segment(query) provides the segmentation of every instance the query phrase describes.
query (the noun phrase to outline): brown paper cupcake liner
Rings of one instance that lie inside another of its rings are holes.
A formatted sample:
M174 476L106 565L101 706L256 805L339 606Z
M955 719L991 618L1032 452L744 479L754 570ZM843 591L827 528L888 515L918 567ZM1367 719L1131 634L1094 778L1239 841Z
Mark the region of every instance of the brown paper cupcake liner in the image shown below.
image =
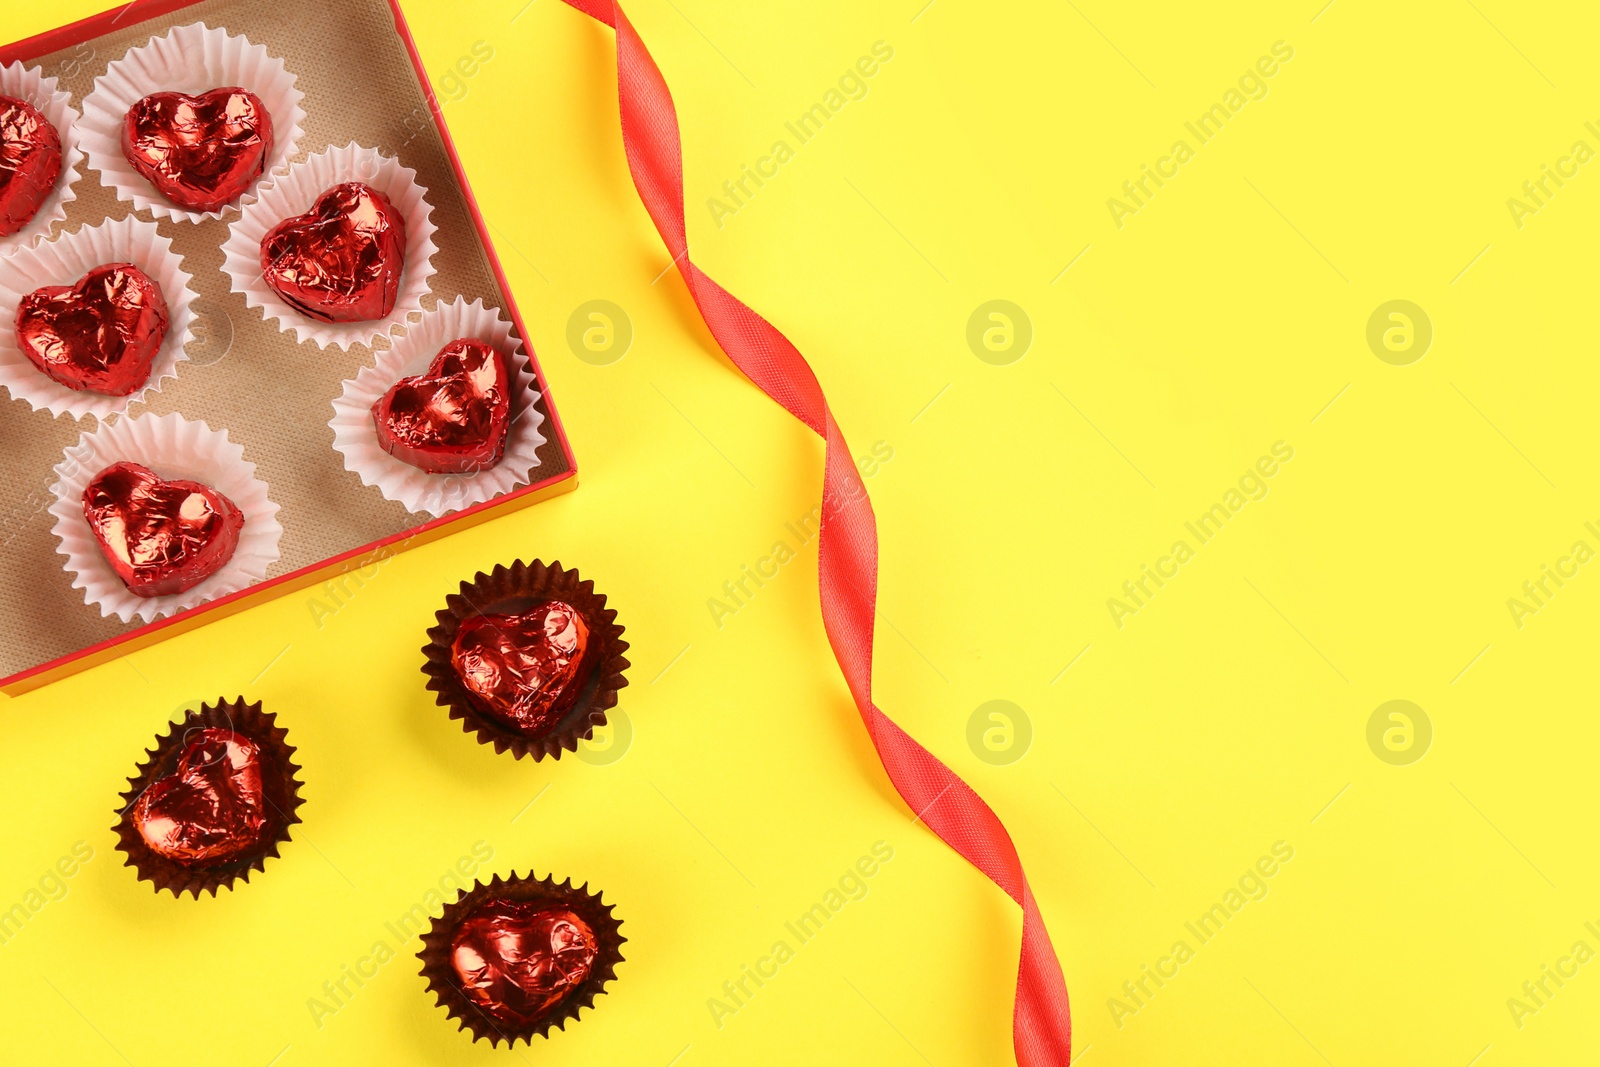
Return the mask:
M301 768L291 760L296 748L286 743L287 730L276 725L275 714L262 713L260 701L248 704L241 697L204 704L180 722L173 723L137 767L117 813L119 818L112 828L120 838L116 848L127 855L126 865L135 868L139 880L151 880L156 891L169 890L178 898L186 891L197 899L204 890L215 896L219 887L232 888L235 881L248 881L251 871L262 871L266 858L279 856L279 846L290 839L289 826L301 821L296 811L303 801L298 792L302 783L294 776ZM175 770L190 731L206 728L227 729L245 736L260 747L263 759L262 784L270 815L269 831L260 844L249 852L214 864L184 865L151 850L132 823L134 804L153 782Z
M431 929L422 935L421 975L428 980L427 991L437 994L437 1005L446 1008L448 1017L458 1020L458 1029L472 1033L474 1042L487 1039L495 1047L503 1039L510 1048L520 1039L531 1045L534 1034L547 1038L550 1028L564 1030L567 1020L578 1020L581 1008L593 1009L595 998L605 993L605 984L616 979L615 968L624 958L619 947L628 940L620 934L620 921L613 914L615 905L605 905L601 893L589 893L587 883L575 888L569 879L557 885L552 877L536 878L531 870L527 876L495 876L489 883L477 882L471 890L461 892L455 902L446 905L442 914L433 918ZM598 947L595 963L584 982L529 1023L517 1023L493 1016L466 995L460 984L451 961L453 936L463 921L481 905L492 899L548 904L567 908L584 920L595 934Z
M423 671L428 677L427 688L435 692L437 703L448 708L450 718L461 720L465 732L474 733L479 744L493 744L498 754L510 749L517 759L530 754L536 761L548 756L559 759L563 749L574 752L579 742L591 738L595 727L606 724L605 710L616 705L618 691L628 683L623 674L630 664L622 654L628 647L614 610L606 607L606 595L595 593L592 581L582 580L577 571L535 560L496 566L490 574L479 572L472 581L462 583L460 593L447 596L445 608L435 613L439 624L428 630ZM460 626L466 619L487 614L520 614L549 599L564 601L582 614L596 644L594 660L576 702L551 729L538 736L526 735L484 713L459 679L451 663L451 649Z

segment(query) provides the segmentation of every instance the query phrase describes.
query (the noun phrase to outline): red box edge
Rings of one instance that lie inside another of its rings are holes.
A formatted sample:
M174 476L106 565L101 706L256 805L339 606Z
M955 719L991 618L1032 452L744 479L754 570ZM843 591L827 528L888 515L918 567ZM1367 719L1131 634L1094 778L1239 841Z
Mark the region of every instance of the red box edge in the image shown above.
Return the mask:
M207 602L205 605L152 622L138 629L0 679L0 695L14 697L198 627L356 569L388 559L413 546L431 542L577 488L576 470L452 514Z

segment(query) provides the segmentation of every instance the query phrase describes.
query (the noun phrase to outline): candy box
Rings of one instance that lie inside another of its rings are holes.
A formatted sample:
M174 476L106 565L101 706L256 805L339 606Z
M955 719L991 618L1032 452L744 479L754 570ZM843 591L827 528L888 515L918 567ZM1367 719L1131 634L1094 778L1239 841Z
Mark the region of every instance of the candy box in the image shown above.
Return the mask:
M116 254L164 276L173 322L148 387L120 399L64 390L18 361L14 339L0 345L0 470L0 692L19 693L262 600L377 566L395 552L575 488L577 468L531 342L397 3L392 0L145 0L0 49L0 94L31 92L62 133L62 176L29 231L0 240L0 308L10 285L12 314L29 287L70 285L79 267ZM157 598L131 606L81 559L68 560L67 542L83 548L76 495L104 457L138 459L141 442L161 442L166 464L146 463L163 479L193 479L192 466L264 486L270 504L255 507L255 568L216 573L180 599ZM361 409L396 379L426 371L434 342L469 329L502 351L512 387L510 467L477 478L380 468L391 458L371 447ZM391 315L352 326L314 321L280 300L255 255L265 230L318 204L318 192L344 180L368 183L391 197L405 223L405 258ZM155 91L197 95L234 83L252 91L271 113L276 136L247 192L221 209L185 208L134 167L117 139L130 100ZM108 437L133 452L106 451Z

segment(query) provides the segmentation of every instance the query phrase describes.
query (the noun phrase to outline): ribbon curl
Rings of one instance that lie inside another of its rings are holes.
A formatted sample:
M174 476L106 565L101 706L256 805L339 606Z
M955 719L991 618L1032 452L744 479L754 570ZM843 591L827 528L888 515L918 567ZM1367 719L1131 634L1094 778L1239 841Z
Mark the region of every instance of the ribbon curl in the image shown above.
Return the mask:
M906 803L930 829L1006 892L1023 910L1023 930L1013 1022L1014 1049L1019 1067L1066 1067L1071 1061L1071 1024L1066 987L1051 941L1010 836L989 806L959 777L874 705L871 687L878 551L875 514L851 453L809 363L783 334L699 269L688 256L679 127L670 90L644 44L615 0L565 0L570 6L616 30L619 109L624 147L635 186L714 339L735 366L765 393L826 441L819 561L821 613L830 644L887 775Z

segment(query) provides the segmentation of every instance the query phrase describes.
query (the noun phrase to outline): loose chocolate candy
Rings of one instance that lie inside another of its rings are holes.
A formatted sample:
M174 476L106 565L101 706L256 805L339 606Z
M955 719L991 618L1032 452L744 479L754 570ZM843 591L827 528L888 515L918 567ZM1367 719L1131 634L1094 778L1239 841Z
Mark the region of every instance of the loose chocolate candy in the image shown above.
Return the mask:
M225 862L258 847L265 838L269 822L263 787L262 753L259 747L245 736L226 729L206 728L188 734L174 770L150 783L131 811L132 824L146 844L162 857L185 866Z
M116 396L130 395L144 386L169 327L168 308L159 284L131 263L116 263L93 268L73 286L46 286L26 295L19 304L14 331L23 354L49 378L73 390Z
M621 924L601 894L582 884L513 873L478 882L442 908L421 936L421 972L441 1006L475 1039L514 1046L579 1019L582 1009L592 1009L623 960Z
M275 141L271 116L260 98L240 87L221 87L196 96L164 91L146 96L130 108L123 123L122 151L133 167L172 203L192 211L217 212L243 196L263 173Z
M574 569L536 559L497 566L462 583L435 615L437 624L427 630L422 669L437 700L475 741L517 758L561 758L606 723L606 710L616 706L629 666L624 630L604 595Z
M451 663L463 686L483 712L526 736L538 736L555 727L581 694L592 647L589 622L574 608L563 601L547 601L522 614L484 614L464 619L451 647Z
M299 768L293 761L295 750L274 714L264 713L261 704L239 697L204 703L159 735L123 791L113 827L127 865L159 892L198 897L248 881L290 838L290 826L300 822Z
M509 384L505 361L494 347L473 339L458 339L441 350L423 375L401 378L372 408L379 445L396 458L430 473L472 473L494 467L504 455L510 421Z
M132 593L145 598L181 593L196 586L224 566L235 551L245 521L241 512L226 496L207 486L187 480L164 481L148 468L134 462L119 462L98 473L82 495L85 517L109 564Z
M282 220L262 241L261 262L266 282L287 304L309 317L323 322L336 323L378 320L390 315L396 302L406 251L405 219L383 193L361 182L348 182L324 191L308 213Z
M62 148L58 132L40 111L25 101L0 95L0 237L16 234L31 221L54 187L62 166Z
M528 1024L560 1003L587 980L594 966L599 947L595 933L584 919L567 908L526 901L490 899L478 906L461 923L451 940L451 963L465 994L486 1012L512 1025Z

